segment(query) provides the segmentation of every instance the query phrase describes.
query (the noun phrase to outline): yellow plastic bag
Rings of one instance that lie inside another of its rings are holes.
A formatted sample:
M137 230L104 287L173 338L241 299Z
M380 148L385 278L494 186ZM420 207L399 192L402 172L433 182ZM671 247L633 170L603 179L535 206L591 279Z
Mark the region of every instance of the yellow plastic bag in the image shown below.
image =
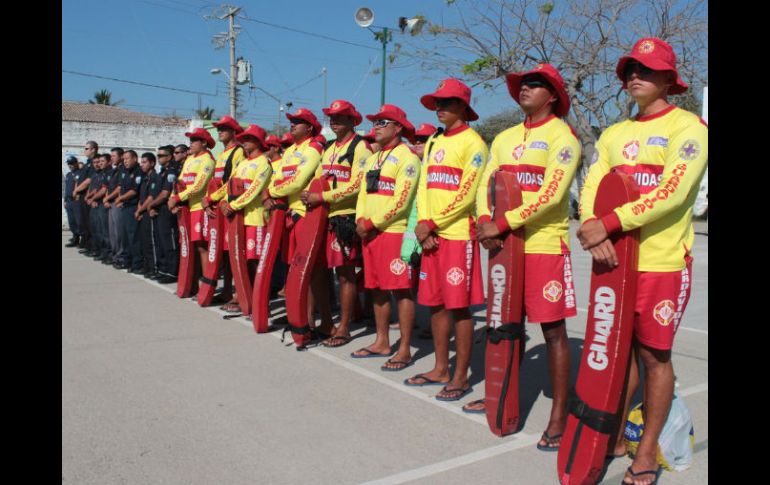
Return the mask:
M694 435L694 429L689 411L683 400L675 392L670 411L658 441L657 452L657 462L668 471L683 471L690 467L693 461ZM643 412L643 407L640 402L630 411L624 431L624 439L628 454L633 457L637 451L641 437L644 431Z

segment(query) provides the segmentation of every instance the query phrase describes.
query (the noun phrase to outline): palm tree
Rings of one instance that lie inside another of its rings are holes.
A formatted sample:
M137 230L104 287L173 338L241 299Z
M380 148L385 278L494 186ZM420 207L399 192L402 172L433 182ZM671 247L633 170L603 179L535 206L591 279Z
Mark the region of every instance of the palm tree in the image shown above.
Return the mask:
M198 118L198 119L205 120L210 120L213 118L214 114L214 108L206 107L202 109L195 110L195 113Z
M90 104L99 104L113 106L117 106L125 102L123 99L113 102L111 100L112 93L109 90L103 89L94 93L94 99L89 101Z

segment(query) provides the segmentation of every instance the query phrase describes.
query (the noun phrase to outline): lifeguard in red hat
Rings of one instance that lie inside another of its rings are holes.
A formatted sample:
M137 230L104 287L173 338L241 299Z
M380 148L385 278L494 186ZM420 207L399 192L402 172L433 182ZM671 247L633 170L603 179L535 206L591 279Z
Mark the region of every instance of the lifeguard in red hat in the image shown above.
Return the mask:
M569 371L569 350L565 319L576 316L576 298L573 284L568 228L569 189L580 162L581 144L563 119L569 111L570 102L561 74L551 64L539 64L530 71L507 74L506 80L511 97L519 104L525 115L525 121L501 132L492 142L489 159L476 199L479 242L489 250L502 244L500 236L524 226L525 241L524 288L524 306L527 322L540 324L544 336L553 396L549 423L536 447L545 451L557 451L566 425ZM516 173L522 190L523 207L538 206L536 211L511 210L503 217L492 221L487 195L497 169ZM467 404L463 409L467 412L485 412L482 400ZM509 268L514 272L521 268Z
M430 136L436 133L437 129L434 125L427 123L421 123L415 132L415 137L414 150L421 160L424 154L425 144Z
M334 268L337 274L340 290L340 322L338 328L332 330L332 336L323 344L332 347L344 345L351 340L349 327L357 300L356 275L355 267L361 267L361 242L355 231L356 202L362 183L365 161L372 154L366 141L353 130L362 122L362 117L353 104L345 100L335 100L322 112L329 117L330 126L337 138L326 144L321 162L314 177L331 176L331 189L321 194L304 191L300 197L309 209L324 203L329 204L329 221L325 244L325 257L328 268ZM317 267L314 273L312 284L314 296L318 301L328 301L329 286L326 271ZM331 314L322 316L322 328L327 328L323 324L327 316L331 322Z
M234 212L243 211L246 236L246 253L250 278L253 282L256 271L256 264L261 252L265 226L264 209L261 203L260 195L267 186L272 174L272 168L266 153L268 149L265 130L257 125L253 124L236 136L237 140L241 143L246 153L246 157L235 169L232 175L236 181L242 181L245 192L230 201L224 200L219 204L223 214L228 217ZM234 196L228 194L228 199Z
M311 180L319 164L324 147L315 138L320 134L321 126L314 114L308 108L300 108L295 112L286 114L291 126L291 135L294 141L285 151L279 163L274 164L274 172L268 188L262 193L263 206L269 211L276 205L276 199L287 198L289 206L286 222L287 231L284 235L281 252L284 262L291 261L298 236L302 236L306 207L300 198L301 193ZM334 327L330 319L325 328L319 329L320 333L329 334ZM319 303L328 306L328 300ZM314 319L309 318L311 329Z
M217 129L219 141L224 145L224 150L216 159L214 178L221 186L214 192L204 197L202 204L205 210L205 217L212 218L218 216L216 208L220 201L225 200L227 195L227 183L233 171L245 157L245 152L236 139L236 135L244 131L240 124L232 116L225 115L220 119L212 124ZM241 312L240 307L233 295L232 272L229 262L229 258L225 255L222 260L222 265L224 276L223 293L216 298L226 303L221 309L230 312ZM222 246L224 252L229 251L229 241L225 235ZM229 232L229 219L225 218L223 231L226 236ZM204 221L204 227L208 227L208 221ZM203 235L208 241L208 232Z
M441 82L434 93L423 96L419 101L430 110L435 110L439 121L444 125L441 133L436 133L428 140L421 168L422 172L417 197L417 211L418 223L414 231L423 248L417 302L431 308L431 324L436 352L434 368L426 373L417 375L405 381L406 386L419 386L442 383L447 385L435 396L440 401L457 401L472 390L467 379L473 341L473 323L468 306L484 303L479 249L473 217L476 194L489 151L481 136L466 123L479 118L470 105L471 89L459 80L450 78ZM449 342L454 317L457 357L454 375L449 374Z
M381 150L367 159L365 167L365 179L358 195L356 209L357 225L356 230L363 243L365 287L372 291L376 328L376 337L373 343L352 353L353 358L390 357L389 323L391 311L391 294L396 298L401 337L397 352L380 368L384 371L400 371L412 365L410 344L415 315L415 304L411 289L416 276L409 264L401 260L400 251L410 209L417 190L420 173L419 159L401 138L414 142L414 129L403 110L394 105L384 104L376 114L367 115L367 119L374 122L377 142L382 146Z
M583 186L581 197L581 227L577 234L583 249L590 250L594 261L612 266L617 265L617 256L609 237L613 234L640 228L638 272L633 348L623 416L627 416L629 404L639 382L639 365L645 367L644 431L632 464L627 470L623 483L640 485L657 481L660 470L656 457L658 441L673 398L674 372L671 357L673 341L689 299L692 280L692 249L694 242L692 208L708 161L708 127L697 115L668 103L667 95L684 93L688 87L677 73L675 53L669 44L657 38L647 37L636 42L630 54L621 58L616 66L616 74L639 108L636 116L606 128L597 143L594 159ZM594 216L594 201L600 180L612 170L621 171L634 177L640 189L640 199L617 208L610 214L599 219ZM626 454L620 426L613 454Z
M210 151L216 143L207 130L195 127L194 131L184 133L190 140L189 154L181 170L181 177L186 189L169 198L168 207L175 215L178 210L174 209L178 203L188 201L190 208L190 240L197 249L201 263L197 267L197 272L202 271L207 255L206 243L202 233L202 229L204 221L204 211L202 203L208 184L214 173L215 161ZM196 288L199 274L195 276L193 284Z

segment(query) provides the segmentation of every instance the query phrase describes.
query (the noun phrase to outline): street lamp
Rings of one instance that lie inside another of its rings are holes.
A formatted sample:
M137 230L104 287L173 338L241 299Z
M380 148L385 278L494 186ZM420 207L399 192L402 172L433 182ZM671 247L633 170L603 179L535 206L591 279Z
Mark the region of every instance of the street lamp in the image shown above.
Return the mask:
M220 68L213 68L209 70L212 75L223 74L225 75L228 81L229 89L230 112L230 116L235 117L236 108L236 104L234 84L234 81L228 73Z
M383 47L382 60L381 93L381 105L385 104L385 90L386 68L387 46L391 36L388 27L373 26L382 30L379 33L371 29L374 19L374 14L372 10L365 7L358 8L354 16L355 21L360 27L369 29L375 35L375 39L380 41ZM413 18L399 17L399 27L402 33L406 30L412 35L417 35L426 21L419 16Z

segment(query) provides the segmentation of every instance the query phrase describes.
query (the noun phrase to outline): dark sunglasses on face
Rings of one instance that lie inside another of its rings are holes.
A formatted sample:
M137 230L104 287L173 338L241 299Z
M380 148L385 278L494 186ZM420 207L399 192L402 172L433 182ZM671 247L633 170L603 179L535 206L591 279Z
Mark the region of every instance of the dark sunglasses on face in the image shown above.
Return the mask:
M625 66L624 73L624 77L627 78L634 72L638 72L640 76L648 76L655 72L654 70L647 67L642 64L634 62L636 63L630 63Z
M523 80L521 83L522 86L525 86L531 89L542 87L547 88L550 86L545 82L537 79L526 79L528 80Z
M437 98L436 100L436 104L437 108L441 109L446 108L450 106L456 101L457 101L457 98Z
M182 151L175 151L172 153L177 154L183 154L187 152Z
M204 142L204 140L200 138L191 138L190 141L193 142Z
M290 122L291 125L305 124L309 124L308 123L302 120L296 119L291 119Z

